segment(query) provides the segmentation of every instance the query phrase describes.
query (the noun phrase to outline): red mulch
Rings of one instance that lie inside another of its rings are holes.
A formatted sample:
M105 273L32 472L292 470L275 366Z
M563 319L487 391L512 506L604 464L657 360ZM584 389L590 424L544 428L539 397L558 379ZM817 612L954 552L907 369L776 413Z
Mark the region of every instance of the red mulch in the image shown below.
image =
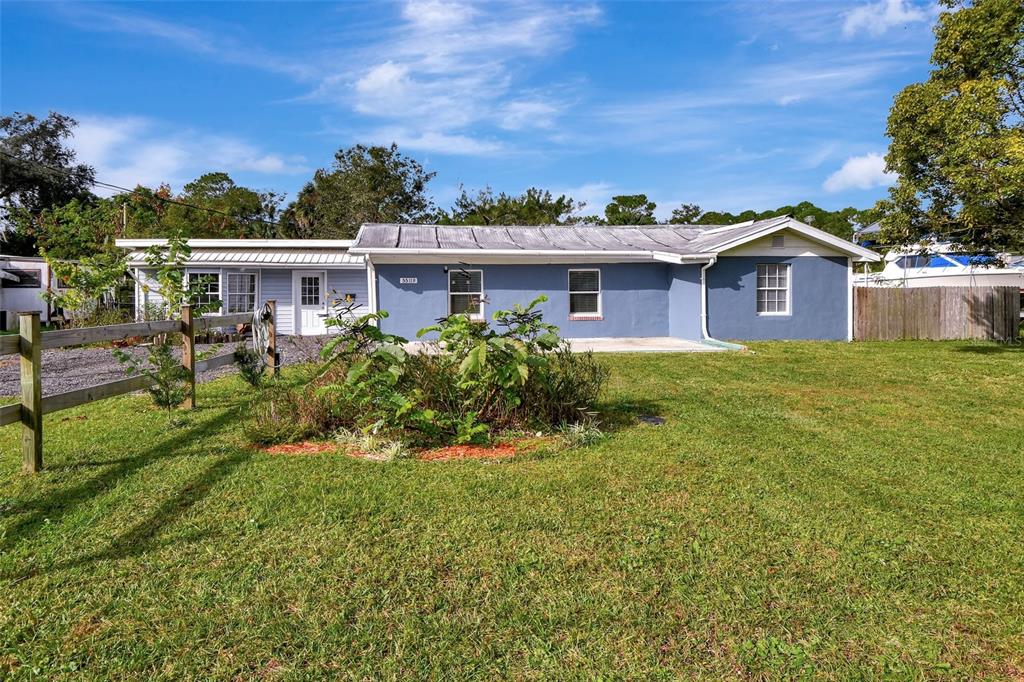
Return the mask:
M491 446L456 445L424 451L418 455L419 459L425 461L440 461L507 458L512 457L517 453L516 447L509 444L502 444Z
M305 441L304 442L289 444L282 444L263 448L264 452L274 455L310 455L323 453L336 450L337 444L330 442Z
M456 445L422 451L416 457L422 461L444 461L504 459L535 450L552 439L541 436L540 438L524 438L505 443L488 446L470 445ZM328 441L306 441L298 443L262 447L263 452L273 455L315 455L339 450L338 444ZM372 455L350 448L343 447L339 448L345 454L359 459L379 459Z

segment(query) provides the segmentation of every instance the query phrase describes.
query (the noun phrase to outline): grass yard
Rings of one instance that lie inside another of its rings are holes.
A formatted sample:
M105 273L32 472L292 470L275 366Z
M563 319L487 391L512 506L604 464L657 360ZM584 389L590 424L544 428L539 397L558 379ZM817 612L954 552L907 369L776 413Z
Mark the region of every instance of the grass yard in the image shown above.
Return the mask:
M177 678L494 678L951 677L1024 678L1024 349L1004 346L906 342L846 344L753 344L754 353L605 356L614 373L605 408L666 417L664 426L623 425L597 446L490 463L369 462L338 455L275 457L247 449L237 416L247 388L235 377L200 386L200 405L187 426L170 428L143 396L114 399L47 417L46 472L34 477L19 474L18 427L0 429L0 677L172 679Z

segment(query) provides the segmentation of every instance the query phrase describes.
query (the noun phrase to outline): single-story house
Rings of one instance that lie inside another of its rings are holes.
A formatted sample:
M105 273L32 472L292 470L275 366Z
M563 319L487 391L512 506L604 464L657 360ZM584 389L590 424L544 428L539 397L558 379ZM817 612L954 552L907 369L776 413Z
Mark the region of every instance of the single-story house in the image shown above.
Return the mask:
M654 226L454 227L424 225L365 224L347 253L367 259L370 310L386 310L390 316L380 322L383 330L410 338L420 329L451 313L465 313L484 321L494 312L545 294L550 299L542 305L546 320L558 325L566 338L667 337L695 340L819 339L850 340L853 331L852 284L855 263L879 261L877 253L786 216L725 226L658 225Z
M314 335L328 333L324 321L332 306L337 302L354 303L353 315L369 309L367 273L363 257L349 254L350 240L231 239L192 239L188 241L191 250L185 268L187 278L200 283L206 289L203 301L221 300L221 313L247 312L273 298L277 303L277 333L292 335ZM137 318L143 319L149 309L159 309L163 302L153 268L147 264L146 252L149 247L167 242L161 239L119 239L116 245L127 250L129 266L136 281L135 301Z

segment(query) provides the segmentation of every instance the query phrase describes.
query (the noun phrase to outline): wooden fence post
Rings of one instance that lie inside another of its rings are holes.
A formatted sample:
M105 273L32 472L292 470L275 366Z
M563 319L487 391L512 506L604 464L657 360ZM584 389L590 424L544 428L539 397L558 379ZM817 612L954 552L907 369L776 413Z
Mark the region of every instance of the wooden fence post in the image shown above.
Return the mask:
M267 363L273 374L277 374L278 370L276 363L276 300L268 300L267 304L270 309L271 317L268 328L268 332Z
M41 343L40 312L19 312L20 334L19 346L20 360L22 444L23 470L29 473L39 472L43 466L42 448L41 363Z
M182 363L188 373L188 379L187 396L184 403L185 409L194 409L196 402L196 380L195 329L191 304L184 304L181 309L182 331Z

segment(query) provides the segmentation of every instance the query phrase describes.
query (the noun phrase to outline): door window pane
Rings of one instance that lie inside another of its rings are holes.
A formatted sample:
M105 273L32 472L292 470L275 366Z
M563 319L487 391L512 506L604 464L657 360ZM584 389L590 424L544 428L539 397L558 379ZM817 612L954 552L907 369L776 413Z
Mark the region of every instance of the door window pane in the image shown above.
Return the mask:
M320 276L302 276L300 279L301 305L306 306L317 306L321 305L321 295Z

